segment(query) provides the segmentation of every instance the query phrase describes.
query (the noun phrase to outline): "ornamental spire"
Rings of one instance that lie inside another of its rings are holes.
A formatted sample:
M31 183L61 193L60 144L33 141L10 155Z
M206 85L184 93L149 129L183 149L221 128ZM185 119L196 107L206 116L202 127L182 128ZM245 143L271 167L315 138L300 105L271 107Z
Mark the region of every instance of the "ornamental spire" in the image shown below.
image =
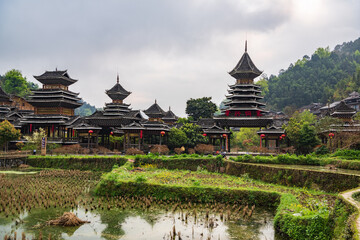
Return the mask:
M247 39L245 42L245 52L247 52Z
M117 72L117 84L119 84L119 74Z

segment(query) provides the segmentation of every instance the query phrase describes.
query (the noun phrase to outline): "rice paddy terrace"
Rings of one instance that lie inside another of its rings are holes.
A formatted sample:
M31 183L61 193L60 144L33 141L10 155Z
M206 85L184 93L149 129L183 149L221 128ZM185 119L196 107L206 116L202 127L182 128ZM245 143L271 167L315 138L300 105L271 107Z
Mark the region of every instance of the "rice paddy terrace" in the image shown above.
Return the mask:
M229 168L234 164L243 164L223 161L213 157L185 159L175 158L152 159L144 157L137 157L134 162L127 162L122 166L115 166L111 171L104 174L100 171L61 170L51 169L30 169L23 173L6 171L0 172L0 236L5 239L50 239L349 239L358 237L353 222L358 211L336 194L338 190L330 191L323 190L320 183L316 188L303 188L268 183L251 178L251 174L244 173L234 174ZM48 225L49 221L59 218L65 212L73 212L79 219L90 222L75 226L66 227ZM110 164L107 158L106 165Z

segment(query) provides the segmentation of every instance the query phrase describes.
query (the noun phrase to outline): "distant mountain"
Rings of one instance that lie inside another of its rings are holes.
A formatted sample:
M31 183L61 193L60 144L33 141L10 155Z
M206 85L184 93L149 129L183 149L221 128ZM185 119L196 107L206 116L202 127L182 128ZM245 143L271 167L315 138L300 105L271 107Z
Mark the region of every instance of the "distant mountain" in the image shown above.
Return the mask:
M350 92L355 91L360 91L360 38L352 42L344 43L335 47L333 51L330 51L329 47L325 48L318 48L311 57L306 55L301 59L292 64L285 70L280 70L278 76L271 75L270 77L265 79L267 83L268 91L264 98L270 108L276 110L282 110L287 106L291 106L297 108L315 102L327 103L347 97Z
M85 101L81 100L82 103L83 101L83 105L80 107L76 109L75 110L75 115L82 116L82 117L84 116L88 116L92 114L96 111L96 107L91 105Z

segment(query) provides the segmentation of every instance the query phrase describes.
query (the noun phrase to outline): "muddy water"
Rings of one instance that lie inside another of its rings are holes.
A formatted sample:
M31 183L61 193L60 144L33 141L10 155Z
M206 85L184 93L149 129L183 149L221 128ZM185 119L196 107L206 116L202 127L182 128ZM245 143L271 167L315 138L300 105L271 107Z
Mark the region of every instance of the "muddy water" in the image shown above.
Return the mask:
M39 239L40 234L44 239L48 239L50 234L52 239L120 239L125 240L156 239L212 239L216 240L239 239L262 239L266 240L275 239L273 223L273 214L269 211L256 207L252 217L243 217L241 212L232 211L232 212L227 211L222 214L219 212L214 212L209 205L197 205L187 209L180 209L179 207L174 211L173 204L157 206L153 203L149 209L141 209L131 204L125 207L118 207L112 206L110 210L104 207L93 209L94 204L90 205L85 202L90 202L91 196L82 196L79 205L72 209L70 207L64 208L55 207L51 206L46 209L42 208L34 208L29 212L25 211L18 215L5 217L4 213L0 212L0 240L6 235L14 236L15 231L17 234L17 239L21 239L21 235L24 231L27 239ZM80 219L89 221L91 222L77 227L46 226L46 221L57 218L67 211L74 212ZM95 198L94 202L103 201L101 206L107 206L112 204L112 200L105 202L108 200ZM24 176L11 174L12 178L20 178ZM174 226L175 228L176 237L174 238Z

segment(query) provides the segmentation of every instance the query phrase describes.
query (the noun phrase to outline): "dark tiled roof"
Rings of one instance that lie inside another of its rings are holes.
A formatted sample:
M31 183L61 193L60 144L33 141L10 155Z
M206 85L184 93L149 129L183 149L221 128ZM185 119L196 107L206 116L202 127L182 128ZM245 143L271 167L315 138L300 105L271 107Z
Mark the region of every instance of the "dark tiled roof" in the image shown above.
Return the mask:
M225 134L223 133L227 134L230 133L230 132L218 126L214 125L212 127L203 129L204 133L209 134Z
M34 76L35 79L44 84L62 84L66 86L68 86L76 82L77 82L77 80L70 78L67 72L67 70L61 71L55 70L57 71L47 71L41 75L39 76Z
M197 125L201 126L203 128L209 128L213 126L216 122L213 118L202 118L198 120Z
M12 102L12 101L7 93L6 94L0 86L0 101L7 102Z
M117 77L117 82L110 90L106 90L106 93L111 99L116 100L122 100L124 99L132 93L128 91L123 88L119 83L119 77Z
M245 52L241 58L238 63L234 68L233 70L229 72L230 75L235 78L238 79L246 77L254 78L260 75L261 75L262 71L259 70L252 61L248 53L247 54L247 50L245 47Z
M175 122L178 118L171 110L169 107L169 111L166 112L164 117L161 119L166 120L175 120Z
M163 117L165 114L164 110L158 105L156 100L155 99L155 103L148 108L148 109L143 112L150 117Z
M349 106L343 101L342 101L335 107L335 111L338 112L348 112L352 113L356 111L355 110Z

